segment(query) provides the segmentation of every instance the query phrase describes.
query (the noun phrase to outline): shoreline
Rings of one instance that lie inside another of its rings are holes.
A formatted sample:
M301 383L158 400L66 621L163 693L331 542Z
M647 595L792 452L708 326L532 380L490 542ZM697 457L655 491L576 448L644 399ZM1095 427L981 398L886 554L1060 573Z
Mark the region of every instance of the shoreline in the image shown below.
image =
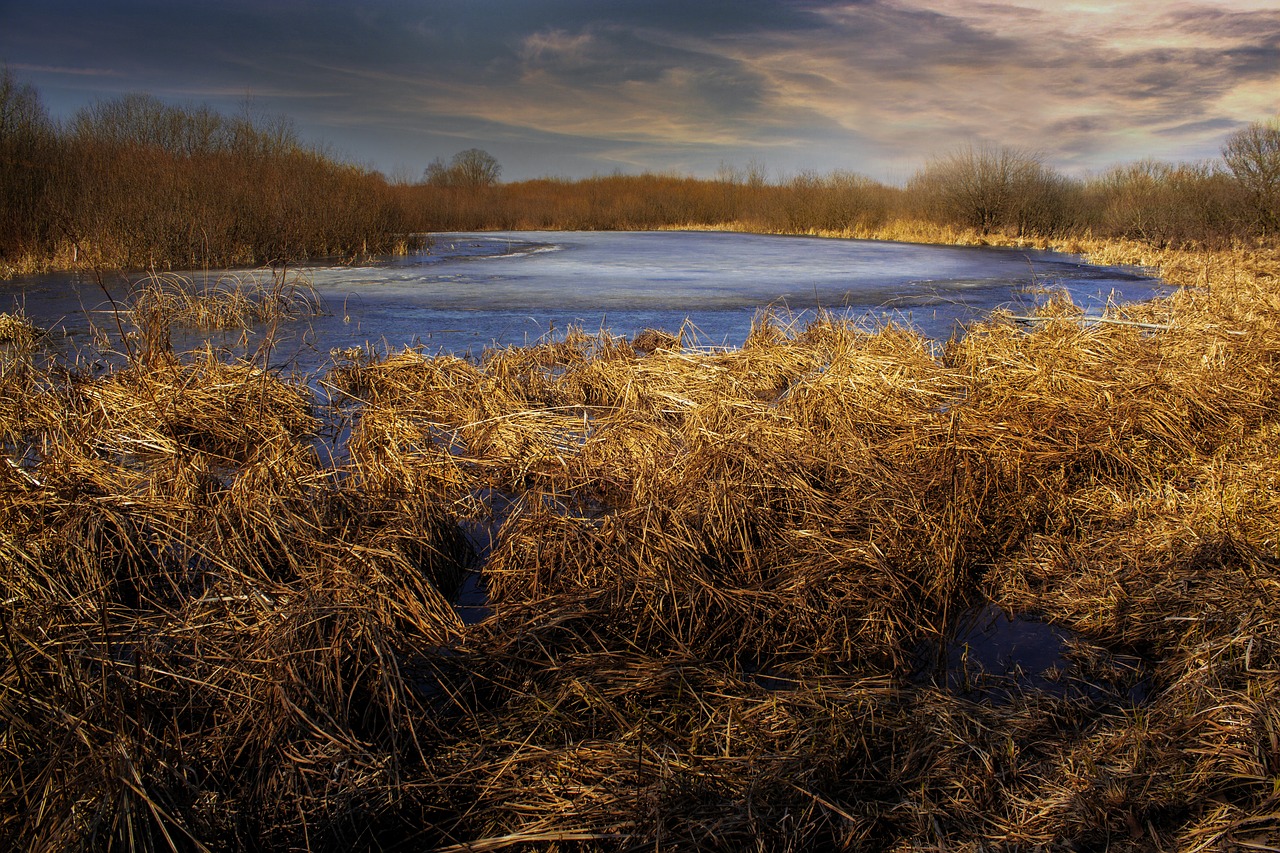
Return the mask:
M722 232L775 236L801 236L849 240L863 240L925 245L982 246L1009 248L1032 248L1078 255L1086 252L1090 246L1127 245L1137 247L1146 245L1135 241L1084 237L1010 237L996 233L982 235L973 230L936 225L921 221L901 220L879 228L779 230L754 227L747 223L728 223L713 225L694 223L639 229L604 229L609 232L652 231ZM170 264L129 267L104 266L92 260L80 260L79 255L92 258L92 252L81 253L72 246L63 246L48 257L26 257L0 264L0 281L27 275L58 273L86 273L137 274L152 270L163 272L203 268ZM486 229L464 229L464 233L556 231L594 233L601 229L524 228L490 228ZM398 243L391 256L411 255L410 239L428 239L441 231L416 233ZM337 264L359 263L348 256L327 256L292 262L288 265L331 261ZM268 264L245 264L216 267L235 270L261 269Z

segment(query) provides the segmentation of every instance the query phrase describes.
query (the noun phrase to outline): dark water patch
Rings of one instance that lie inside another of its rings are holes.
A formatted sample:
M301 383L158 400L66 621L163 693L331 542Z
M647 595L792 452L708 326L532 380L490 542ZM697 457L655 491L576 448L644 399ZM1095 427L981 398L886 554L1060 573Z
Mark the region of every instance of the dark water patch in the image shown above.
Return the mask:
M754 684L769 692L781 692L798 689L803 681L783 673L764 655L744 653L737 656L737 672L744 681Z
M487 563L499 539L503 525L507 522L516 510L520 500L519 496L499 489L487 488L477 491L472 497L479 511L460 521L460 526L464 535L476 554L476 567L482 567Z
M576 495L565 496L532 491L519 494L498 489L487 488L476 491L472 496L475 511L459 521L459 529L475 556L470 568L453 600L455 608L465 623L474 624L493 614L485 579L485 571L495 549L501 540L505 526L525 512L552 513L561 517L584 520L597 524L612 511L611 507L591 497Z
M1139 658L1115 654L1086 641L1081 635L1032 615L1010 614L993 604L964 613L944 642L920 650L918 670L912 679L918 683L931 683L972 701L1002 704L1028 692L1111 705L1131 705L1146 702L1148 668Z
M560 246L553 242L542 242L515 235L519 232L504 232L496 235L445 233L423 235L423 250L386 259L387 265L401 267L429 266L460 260L476 260L520 257L559 250Z
M465 574L455 594L452 602L456 613L465 625L475 625L487 619L492 613L489 596L483 574L480 570L472 569Z
M511 493L496 489L486 488L478 491L472 496L476 511L467 517L459 520L459 529L475 556L453 599L454 609L466 625L477 624L493 614L484 574L484 570L499 540L503 527L517 509L520 498Z

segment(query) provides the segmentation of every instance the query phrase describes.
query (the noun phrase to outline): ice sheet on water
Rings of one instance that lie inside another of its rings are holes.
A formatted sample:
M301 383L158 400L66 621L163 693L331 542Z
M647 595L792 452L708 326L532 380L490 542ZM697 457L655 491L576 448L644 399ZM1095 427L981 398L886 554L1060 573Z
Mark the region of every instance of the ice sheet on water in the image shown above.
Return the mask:
M823 308L874 324L890 319L944 340L960 323L968 322L1003 304L1027 311L1047 288L1061 287L1087 309L1150 296L1161 284L1128 269L1089 266L1070 256L1032 250L942 246L708 232L500 232L434 235L426 252L354 266L311 266L302 271L322 297L329 314L300 320L276 331L281 342L273 363L292 359L303 371L320 367L331 349L372 344L395 348L421 344L426 350L477 355L488 346L532 343L572 324L630 335L648 327L676 331L688 320L704 334L704 344L741 345L757 312L768 307L802 315ZM111 334L115 326L94 311L110 304L95 282L66 275L34 277L0 284L0 311L19 303L35 323L84 335L91 322ZM127 291L127 281L111 285L118 299Z

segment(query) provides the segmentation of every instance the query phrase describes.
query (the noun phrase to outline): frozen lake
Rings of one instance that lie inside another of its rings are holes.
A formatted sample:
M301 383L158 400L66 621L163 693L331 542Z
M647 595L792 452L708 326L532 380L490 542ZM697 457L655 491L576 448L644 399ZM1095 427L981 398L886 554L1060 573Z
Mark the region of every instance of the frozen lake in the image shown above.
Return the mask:
M277 332L279 343L272 361L308 370L323 364L330 349L364 345L394 348L421 345L428 351L478 355L487 346L531 343L573 325L630 336L648 327L676 332L688 321L696 328L700 344L740 346L756 313L767 308L805 320L818 308L843 313L872 325L892 319L940 340L998 306L1030 311L1049 287L1066 289L1077 303L1096 311L1108 301L1137 301L1157 293L1162 284L1134 269L1085 265L1072 256L1034 250L942 246L709 232L487 232L433 235L426 252L354 266L307 266L298 270L322 297L327 314L290 323ZM116 330L109 303L96 281L84 276L46 275L0 283L0 311L20 306L39 325L68 333L72 340L87 340L91 322L110 336ZM107 282L118 300L141 275ZM221 273L190 273L197 282ZM196 336L174 344L195 344Z

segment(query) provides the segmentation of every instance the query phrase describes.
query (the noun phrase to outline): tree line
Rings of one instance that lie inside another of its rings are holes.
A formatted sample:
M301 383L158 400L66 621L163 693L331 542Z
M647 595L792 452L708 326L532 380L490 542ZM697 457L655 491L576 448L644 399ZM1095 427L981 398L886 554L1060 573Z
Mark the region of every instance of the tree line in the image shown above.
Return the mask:
M208 107L172 107L149 95L129 95L87 106L66 123L52 121L36 90L0 72L0 271L81 264L131 269L253 265L396 251L415 233L446 230L507 229L634 229L705 226L796 233L815 232L870 236L903 222L968 229L978 234L1047 239L1084 235L1136 239L1156 245L1226 245L1241 241L1275 241L1280 231L1280 120L1259 121L1227 137L1220 160L1192 164L1142 160L1079 179L1057 172L1032 151L1002 146L969 144L927 161L904 186L891 186L852 172L811 172L770 181L757 162L741 169L726 165L710 180L670 174L614 175L575 180L548 178L500 184L501 164L477 147L431 163L416 183L392 183L376 171L343 162L316 146L303 143L288 119L218 113Z
M1280 234L1280 120L1257 122L1229 136L1217 162L1175 163L1148 159L1116 166L1085 178L1069 177L1051 168L1034 152L1006 146L967 145L931 159L900 188L851 172L808 172L769 182L756 164L744 170L725 166L714 180L661 174L599 176L579 181L547 178L504 184L431 180L398 189L407 218L425 230L526 229L639 229L678 226L732 226L772 232L819 232L869 236L895 223L913 222L971 230L979 235L1046 239L1085 236L1133 239L1157 246L1223 246L1242 241L1275 241Z

